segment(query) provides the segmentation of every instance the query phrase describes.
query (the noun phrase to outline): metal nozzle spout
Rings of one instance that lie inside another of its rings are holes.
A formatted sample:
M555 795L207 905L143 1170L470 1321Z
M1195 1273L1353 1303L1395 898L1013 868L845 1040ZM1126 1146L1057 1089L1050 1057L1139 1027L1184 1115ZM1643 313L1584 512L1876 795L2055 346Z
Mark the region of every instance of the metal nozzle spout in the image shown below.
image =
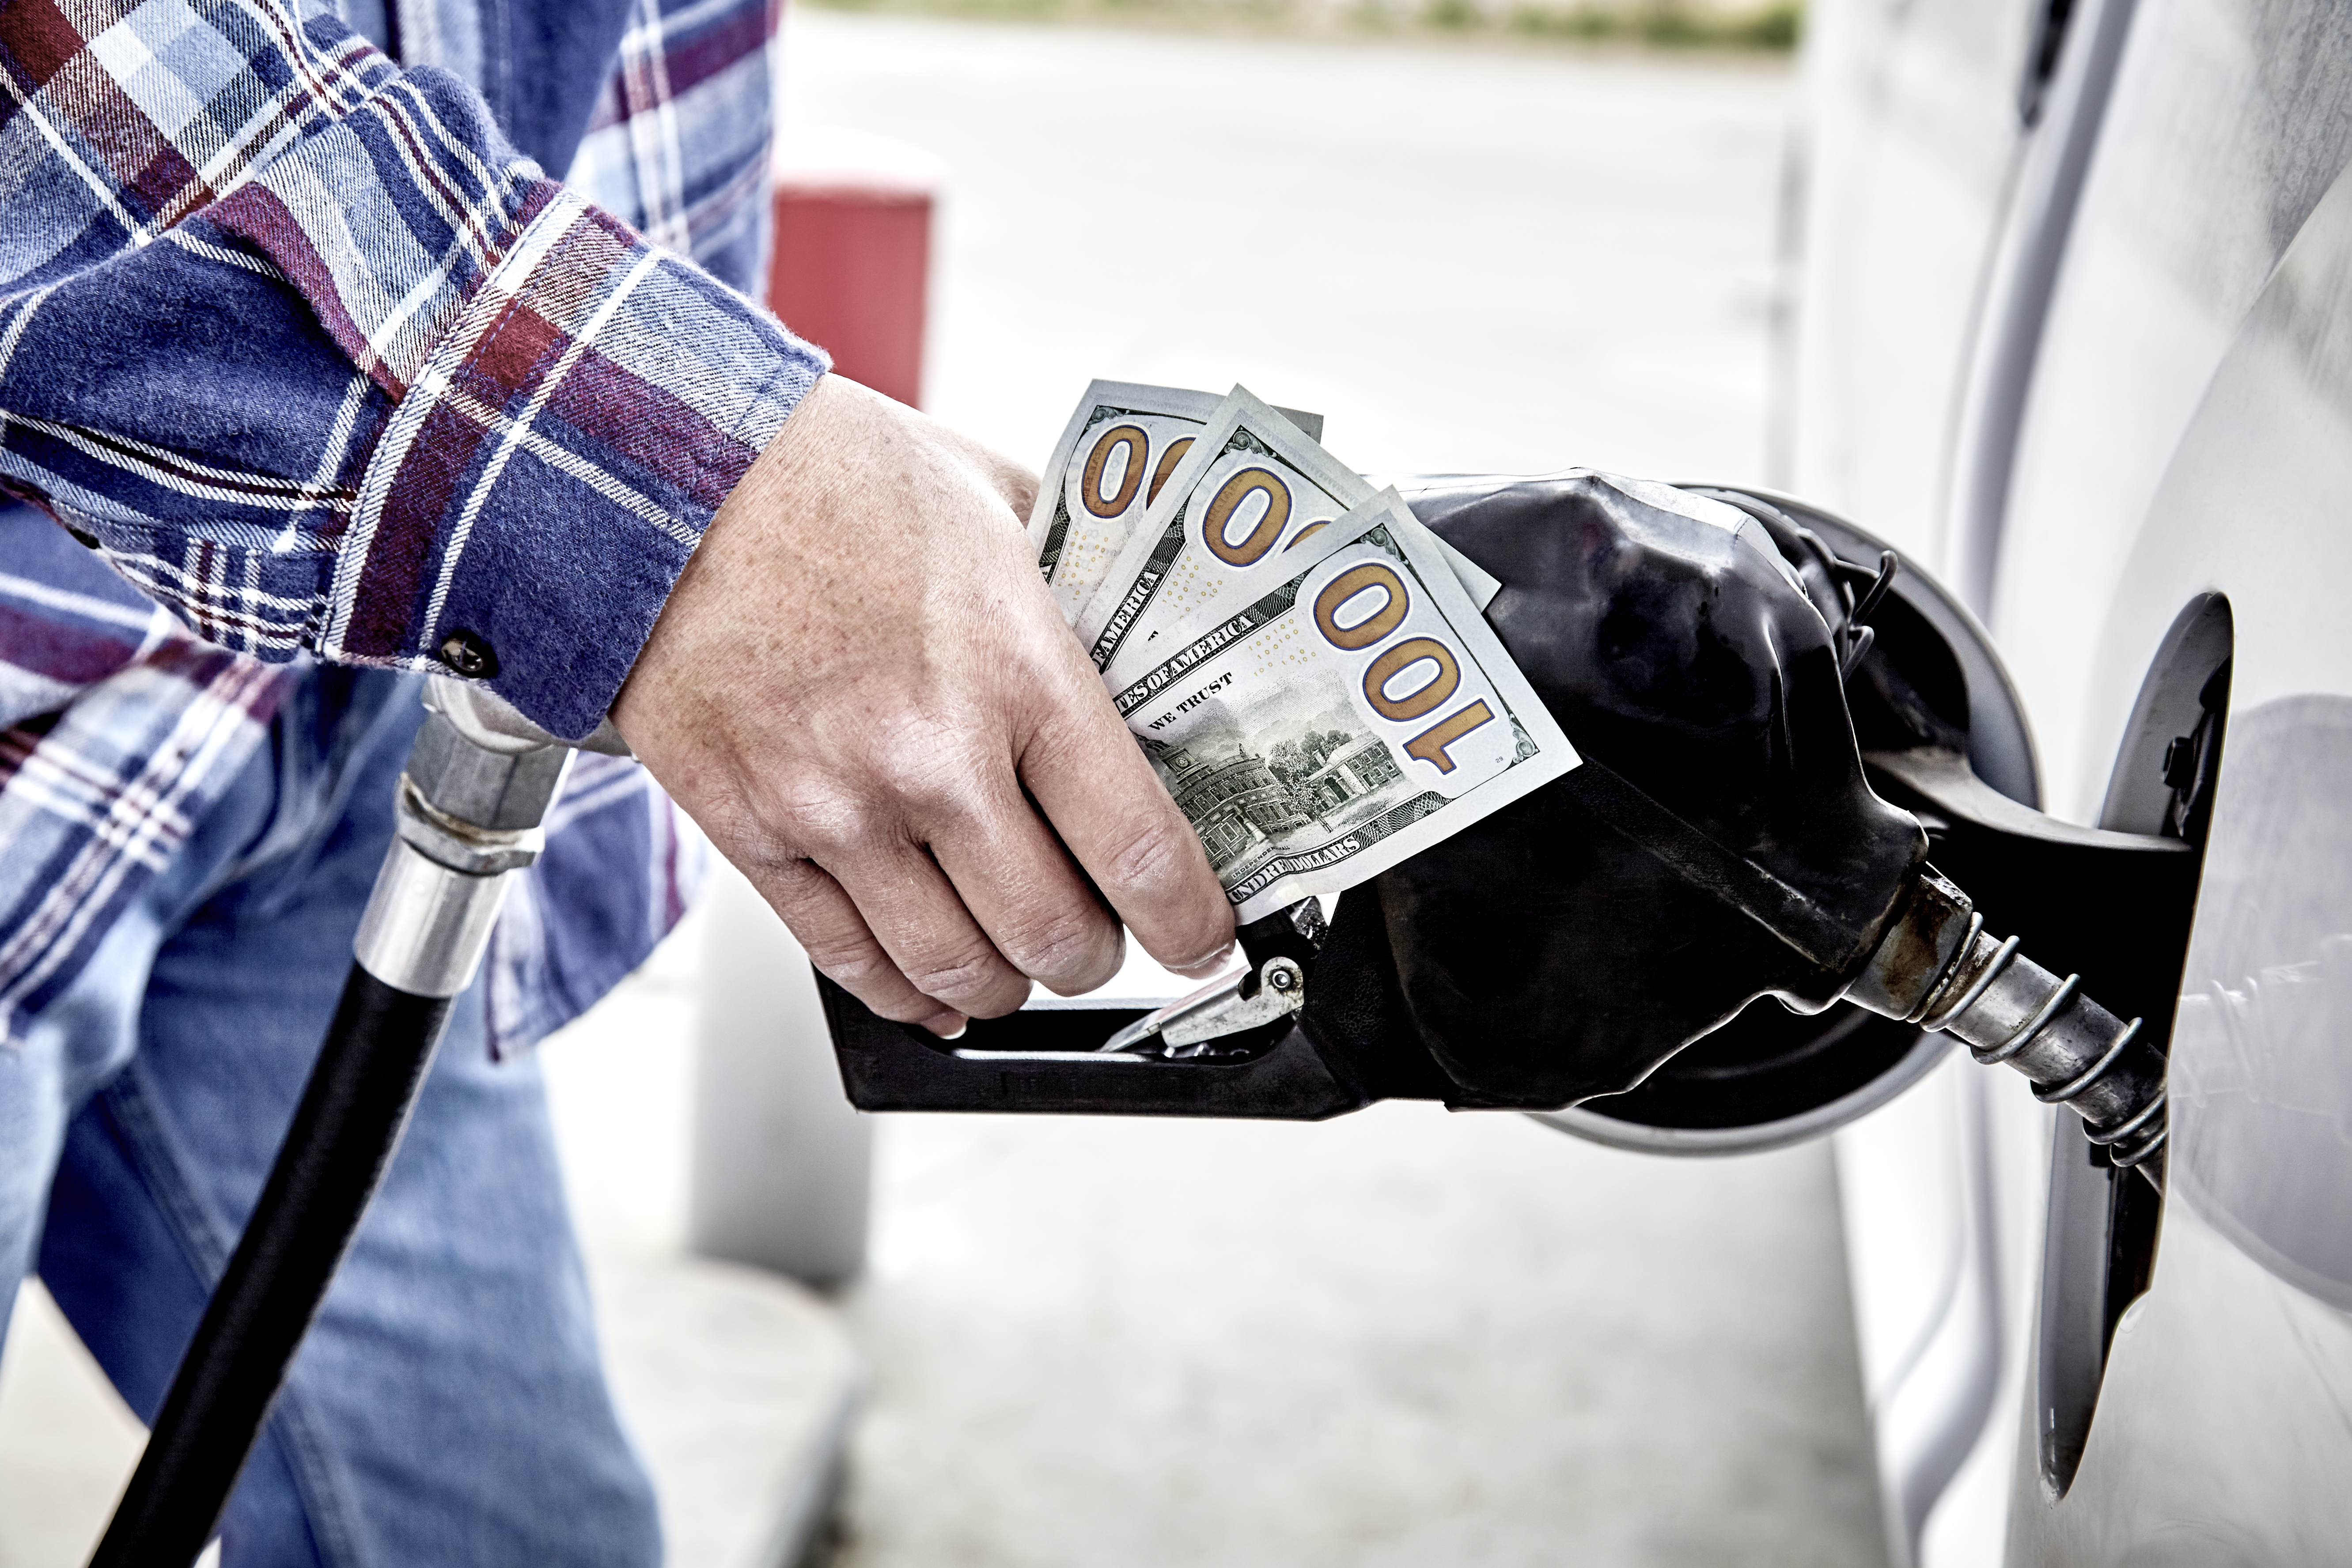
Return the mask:
M1991 937L1964 891L1928 868L1907 905L1845 997L1866 1009L1959 1037L1982 1065L2006 1064L2030 1078L2043 1103L2066 1105L2083 1119L2090 1141L2105 1148L2114 1166L2137 1170L2161 1191L2168 1132L2165 1058L2137 1018L2125 1022L2082 992L2079 975L2061 978L2020 953L2018 942Z

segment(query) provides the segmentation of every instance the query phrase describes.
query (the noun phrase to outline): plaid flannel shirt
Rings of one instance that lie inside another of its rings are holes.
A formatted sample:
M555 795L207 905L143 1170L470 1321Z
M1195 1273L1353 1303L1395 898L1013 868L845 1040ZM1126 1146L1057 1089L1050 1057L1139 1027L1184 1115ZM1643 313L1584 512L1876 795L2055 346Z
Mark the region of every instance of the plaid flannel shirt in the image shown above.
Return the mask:
M65 526L0 520L0 1042L16 1038L259 745L295 658L440 670L446 648L471 648L493 689L557 734L583 736L602 719L709 517L826 364L740 293L763 268L772 0L387 1L397 65L314 0L0 0L0 483ZM578 1011L642 958L681 913L699 843L635 764L584 756L551 815L548 852L509 902L488 965L494 1041L525 1043Z

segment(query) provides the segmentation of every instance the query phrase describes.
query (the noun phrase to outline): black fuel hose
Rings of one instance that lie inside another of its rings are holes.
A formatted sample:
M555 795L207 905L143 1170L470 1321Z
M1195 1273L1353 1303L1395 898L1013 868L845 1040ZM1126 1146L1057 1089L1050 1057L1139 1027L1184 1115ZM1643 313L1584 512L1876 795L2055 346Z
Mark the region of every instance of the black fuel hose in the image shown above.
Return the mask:
M194 1561L210 1538L287 1373L401 1138L449 1015L450 1000L415 995L387 984L355 963L261 1195L163 1402L146 1448L90 1561L91 1568L179 1568Z

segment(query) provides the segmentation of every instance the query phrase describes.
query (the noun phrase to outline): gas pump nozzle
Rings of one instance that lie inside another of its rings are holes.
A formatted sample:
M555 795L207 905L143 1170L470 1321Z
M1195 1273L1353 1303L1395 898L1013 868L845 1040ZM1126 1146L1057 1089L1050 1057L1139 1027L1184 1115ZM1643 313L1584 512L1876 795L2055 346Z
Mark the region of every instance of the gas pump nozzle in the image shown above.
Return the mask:
M1507 812L1391 873L1381 889L1408 997L1434 1049L1490 1081L1579 1096L1623 1087L1765 993L1794 1012L1818 1011L1837 1000L1967 1041L1979 1061L2025 1072L2044 1101L2071 1107L2116 1166L2137 1166L2161 1185L2165 1058L2138 1018L2126 1022L1986 931L1968 895L1927 861L1930 843L1919 816L1880 796L1864 763L1849 688L1869 668L1857 697L1911 722L1918 749L1956 754L1958 742L1889 656L1874 659L1871 617L1887 605L1898 558L1849 563L1770 500L1738 491L1697 491L1746 526L1728 547L1640 492L1573 477L1419 491L1415 511L1507 584L1488 616L1588 762L1520 819ZM1495 909L1498 885L1522 889L1514 912L1548 931L1532 963L1496 944L1492 913L1469 935L1473 908Z
M1401 486L1416 516L1504 584L1486 617L1584 760L1567 775L1341 897L1328 929L1304 905L1244 930L1244 972L1151 1014L1066 1006L982 1022L945 1048L824 987L845 1084L861 1107L1321 1118L1386 1098L1433 1098L1458 1107L1549 1110L1626 1094L1696 1043L1769 1032L1769 1014L1847 1017L1855 1006L1891 1020L1901 1040L1944 1029L2079 1113L2111 1161L2160 1179L2169 927L2134 926L2141 910L2186 910L2196 859L2179 841L2074 828L1995 794L1972 772L1969 683L1949 644L1983 634L1923 576L1851 526L1766 492L1653 485L1574 471L1534 479L1446 478ZM1962 885L2024 925L2037 946L2079 952L2092 991L2132 1000L2158 1027L2125 1021L1986 931ZM1886 1037L1823 1026L1822 1052L1885 1050ZM2001 680L1987 646L1977 668Z

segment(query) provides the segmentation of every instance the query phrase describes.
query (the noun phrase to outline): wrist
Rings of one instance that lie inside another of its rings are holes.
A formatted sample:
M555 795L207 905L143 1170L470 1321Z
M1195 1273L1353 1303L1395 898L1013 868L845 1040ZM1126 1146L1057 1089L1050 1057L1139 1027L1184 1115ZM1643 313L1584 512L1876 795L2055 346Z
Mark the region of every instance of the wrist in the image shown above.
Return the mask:
M427 667L488 687L537 724L567 740L586 736L604 720L712 519L824 370L825 359L739 295L564 194L535 216L395 409L368 462L321 650L331 658Z

